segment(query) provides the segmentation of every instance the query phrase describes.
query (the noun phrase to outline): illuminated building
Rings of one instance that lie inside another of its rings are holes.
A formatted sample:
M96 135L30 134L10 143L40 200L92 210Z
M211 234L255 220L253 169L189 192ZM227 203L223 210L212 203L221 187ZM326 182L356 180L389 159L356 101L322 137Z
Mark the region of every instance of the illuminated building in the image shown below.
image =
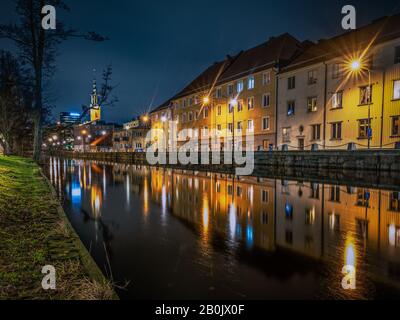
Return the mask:
M99 106L98 99L97 88L96 84L96 80L93 80L93 90L91 95L90 114L90 121L93 122L101 121L101 106Z
M80 123L80 119L81 115L79 113L71 112L61 112L60 115L60 124L63 125L67 125L76 124Z
M310 150L313 144L320 149L346 149L349 143L354 143L357 148L393 148L400 137L399 117L400 112L400 15L389 18L382 18L354 31L310 45L305 51L284 68L278 76L279 89L277 147L285 145L291 150ZM369 85L372 89L370 93Z

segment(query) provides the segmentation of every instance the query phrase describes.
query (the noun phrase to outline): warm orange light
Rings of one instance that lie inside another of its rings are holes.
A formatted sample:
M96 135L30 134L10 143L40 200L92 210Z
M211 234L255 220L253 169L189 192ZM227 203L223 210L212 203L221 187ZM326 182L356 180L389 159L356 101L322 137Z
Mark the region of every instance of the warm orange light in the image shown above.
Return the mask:
M82 135L86 135L87 133L87 131L86 130L82 130L81 133Z
M203 102L204 104L208 104L210 102L210 98L207 96L206 95L203 99Z
M146 114L145 116L142 117L143 122L146 122L144 123L148 122L149 118Z

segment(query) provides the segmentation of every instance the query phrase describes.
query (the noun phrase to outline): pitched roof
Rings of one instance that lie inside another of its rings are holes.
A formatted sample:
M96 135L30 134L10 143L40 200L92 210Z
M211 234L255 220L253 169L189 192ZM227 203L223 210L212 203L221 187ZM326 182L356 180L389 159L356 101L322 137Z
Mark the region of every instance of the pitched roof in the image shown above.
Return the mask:
M350 31L328 39L323 39L312 45L297 57L283 70L288 71L334 58L340 56L351 56L361 51L364 51L371 43L375 45L395 38L400 35L400 13L394 16L378 18L371 23L355 30Z
M270 67L273 67L279 63L286 63L302 48L302 44L290 34L286 33L277 37L273 37L264 43L248 50L239 52L236 56L228 56L223 60L215 63L211 65L175 96L168 100L169 104L173 100L210 89L214 86L243 77ZM165 103L160 106L151 112L156 112L164 109L167 107Z

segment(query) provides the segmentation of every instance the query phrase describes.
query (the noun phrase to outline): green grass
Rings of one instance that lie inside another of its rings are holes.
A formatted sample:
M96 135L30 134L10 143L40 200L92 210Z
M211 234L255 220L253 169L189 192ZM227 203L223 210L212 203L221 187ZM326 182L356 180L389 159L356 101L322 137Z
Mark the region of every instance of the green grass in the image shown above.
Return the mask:
M81 252L74 240L76 236L68 226L64 217L59 214L59 204L52 194L46 180L41 176L39 167L32 161L24 158L0 156L0 299L108 299L113 298L113 290L111 285L105 281L100 282L92 278L83 261ZM56 268L56 281L57 289L48 291L42 289L41 282L44 275L41 273L42 267L49 264Z

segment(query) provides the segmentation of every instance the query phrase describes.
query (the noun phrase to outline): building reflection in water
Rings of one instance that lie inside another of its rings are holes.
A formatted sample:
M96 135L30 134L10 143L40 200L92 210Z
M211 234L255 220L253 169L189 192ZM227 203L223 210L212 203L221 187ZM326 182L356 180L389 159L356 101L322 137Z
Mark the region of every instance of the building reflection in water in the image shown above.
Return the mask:
M170 215L197 230L200 238L199 244L206 256L213 253L213 240L216 236L225 238L228 247L237 248L241 244L249 251L256 249L266 253L289 252L326 265L330 271L324 280L327 287L334 287L338 296L347 296L341 287L342 269L344 265L353 265L357 271L358 295L364 297L370 281L391 282L400 287L400 193L396 191L362 188L297 181L291 181L252 177L235 177L225 174L208 173L116 164L111 166L80 161L66 161L66 169L59 171L60 164L58 159L49 159L49 177L53 184L61 186L60 179L64 179L65 190L74 205L79 205L85 197L90 197L91 215L96 219L101 216L103 202L107 197L106 188L110 191L114 182L125 184L126 200L128 207L133 205L133 195L137 196L142 206L140 210L146 220L149 213L151 203L160 207L160 217L165 220Z

